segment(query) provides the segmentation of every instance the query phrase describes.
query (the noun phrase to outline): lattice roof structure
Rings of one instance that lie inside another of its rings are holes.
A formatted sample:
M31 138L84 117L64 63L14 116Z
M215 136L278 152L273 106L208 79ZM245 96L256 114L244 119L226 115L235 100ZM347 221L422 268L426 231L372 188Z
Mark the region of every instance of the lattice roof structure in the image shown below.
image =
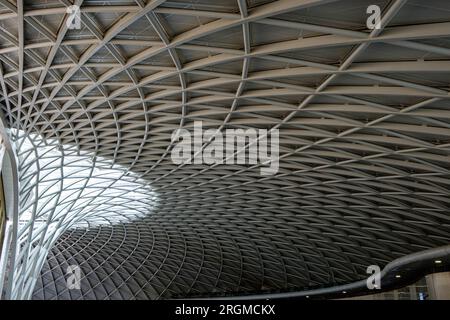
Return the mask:
M450 1L440 0L341 0L166 0L78 0L18 1L0 0L0 103L6 128L19 156L20 197L17 260L9 291L10 297L44 299L152 299L213 294L295 290L313 286L331 286L365 278L367 265L385 265L397 257L450 243ZM171 158L174 129L192 129L195 121L202 121L204 129L279 129L279 171L273 176L260 176L260 164L174 164ZM74 264L81 266L83 277L80 290L69 290L65 284L65 267ZM381 28L371 30L366 27L367 6L375 4L382 8ZM69 29L67 7L75 4L81 8L81 29ZM38 175L50 163L50 172L60 172L59 177ZM68 186L75 173L78 182L74 188Z

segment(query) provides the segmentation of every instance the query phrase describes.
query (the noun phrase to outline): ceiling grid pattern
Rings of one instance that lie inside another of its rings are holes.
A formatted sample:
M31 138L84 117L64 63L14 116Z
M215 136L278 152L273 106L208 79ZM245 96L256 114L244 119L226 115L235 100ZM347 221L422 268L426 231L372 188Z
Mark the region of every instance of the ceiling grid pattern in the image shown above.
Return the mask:
M400 256L449 243L450 237L450 83L450 2L439 0L368 0L356 1L306 0L197 0L135 0L18 1L0 0L0 103L6 121L18 141L21 131L109 161L131 175L158 195L158 202L149 215L127 223L66 230L50 252L34 291L34 298L99 299L154 299L198 294L296 289L350 282L364 277L368 264L383 265ZM260 176L259 165L175 164L171 161L172 133L179 128L192 130L194 121L202 121L204 129L255 128L280 131L280 171L272 176ZM75 292L64 287L64 269L73 262L83 267L83 290ZM382 29L366 29L366 8L375 3L382 9ZM66 7L73 4L81 6L81 30L68 30Z

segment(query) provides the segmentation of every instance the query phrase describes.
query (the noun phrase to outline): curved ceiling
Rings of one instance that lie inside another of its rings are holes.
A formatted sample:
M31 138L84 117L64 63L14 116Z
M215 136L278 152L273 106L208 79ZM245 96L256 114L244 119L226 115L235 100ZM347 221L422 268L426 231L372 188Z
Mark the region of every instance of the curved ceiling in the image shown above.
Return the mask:
M399 256L447 244L450 239L449 191L450 179L450 2L442 0L376 1L263 0L91 1L74 0L81 8L81 29L69 29L66 23L68 1L0 1L0 102L8 126L105 159L144 180L158 196L158 204L150 215L133 222L110 226L82 227L66 231L53 248L35 291L35 298L160 298L210 293L300 289L309 286L326 286L363 279L368 264L384 265ZM195 121L202 121L204 129L278 129L280 134L280 169L274 176L261 176L259 165L238 165L174 164L171 159L172 133L179 128L191 130ZM81 291L75 293L58 285L58 271L69 261L77 262L85 275ZM381 29L368 30L366 8L375 3L382 9Z

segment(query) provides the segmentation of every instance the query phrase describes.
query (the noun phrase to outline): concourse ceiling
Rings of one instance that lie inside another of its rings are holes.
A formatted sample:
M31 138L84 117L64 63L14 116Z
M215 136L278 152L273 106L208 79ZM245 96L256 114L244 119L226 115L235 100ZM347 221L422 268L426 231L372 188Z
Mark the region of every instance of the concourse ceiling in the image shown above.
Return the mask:
M450 2L446 0L363 0L359 1L279 0L73 1L0 1L0 104L6 126L67 148L106 160L147 186L138 192L157 198L148 213L129 221L95 223L105 210L93 216L83 215L53 243L31 296L36 299L153 299L216 294L296 290L308 287L330 286L364 279L368 265L383 266L401 256L450 243ZM279 129L279 172L262 177L259 164L176 164L171 160L172 134L177 129L193 130L194 121L202 121L203 129ZM80 265L83 275L80 290L69 290L65 284L65 271L68 265ZM366 8L374 4L381 8L381 29L368 30ZM68 29L66 8L73 4L81 7L81 29Z

